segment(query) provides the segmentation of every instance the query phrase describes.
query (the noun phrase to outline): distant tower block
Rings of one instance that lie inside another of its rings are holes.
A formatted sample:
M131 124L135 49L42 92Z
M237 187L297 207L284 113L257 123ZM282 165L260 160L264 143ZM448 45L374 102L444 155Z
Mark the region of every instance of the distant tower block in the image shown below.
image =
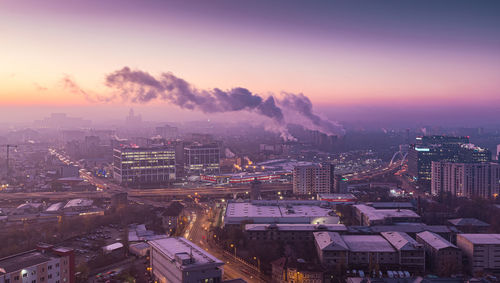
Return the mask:
M251 182L251 190L250 194L251 200L257 200L262 199L261 194L261 182L255 178L254 181Z

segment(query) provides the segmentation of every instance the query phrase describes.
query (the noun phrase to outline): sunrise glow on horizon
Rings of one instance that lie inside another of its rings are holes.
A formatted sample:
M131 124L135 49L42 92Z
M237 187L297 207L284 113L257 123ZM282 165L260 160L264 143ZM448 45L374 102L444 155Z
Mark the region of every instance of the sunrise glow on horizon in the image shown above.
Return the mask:
M338 4L318 0L315 7L303 10L300 2L253 3L241 6L220 5L222 1L181 3L166 1L151 1L155 5L142 6L140 1L46 1L5 1L0 4L0 30L2 34L0 49L0 105L89 105L83 97L68 92L60 81L68 74L86 91L105 94L111 91L103 84L106 75L124 67L144 70L156 76L164 72L171 72L201 89L244 87L263 95L283 92L304 93L317 105L388 104L426 103L431 98L435 103L452 104L486 104L500 101L500 87L497 81L500 72L499 39L499 20L494 11L465 2L455 5L446 5L449 1L427 3L434 11L421 5L389 1L382 6L354 4Z

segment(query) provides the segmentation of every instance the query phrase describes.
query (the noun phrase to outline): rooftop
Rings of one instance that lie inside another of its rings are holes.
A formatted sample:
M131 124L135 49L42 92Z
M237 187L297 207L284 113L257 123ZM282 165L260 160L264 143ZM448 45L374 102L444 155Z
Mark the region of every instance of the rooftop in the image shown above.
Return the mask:
M116 243L114 243L103 247L102 249L106 251L113 251L124 247L124 245L122 243L118 242Z
M153 249L157 250L162 253L172 261L176 261L179 269L184 270L188 270L206 265L209 266L222 266L224 263L188 240L181 237L171 237L150 241L149 243ZM186 261L186 257L189 257L190 261Z
M487 227L491 226L489 224L475 218L459 218L455 219L452 219L448 220L448 222L455 226L474 226Z
M382 220L386 218L396 218L400 217L407 218L421 218L418 214L411 210L405 209L376 209L373 207L362 204L358 205L354 205L355 208L368 217L370 221L378 220Z
M347 231L347 227L343 224L245 224L245 231L264 231L268 230L291 231Z
M452 248L457 248L457 247L437 234L427 231L423 231L425 232L418 233L417 236L434 248L438 250L451 247Z
M381 235L394 247L398 250L406 250L404 251L418 250L422 248L421 244L417 242L407 234L403 232L382 232Z
M322 250L328 250L332 251L337 250L347 250L349 249L342 237L339 233L335 232L314 232L315 241L318 247Z
M429 225L422 223L396 223L393 225L386 225L364 226L350 226L346 228L352 233L371 233L392 232L419 233L425 231L430 231L436 233L445 233L458 232L455 227L450 227L443 225Z
M137 224L131 224L130 226L129 224L128 240L129 242L148 241L156 240L164 238L168 237L166 236L168 235L159 235L155 234L155 232L151 230L147 230L147 229L144 224L135 225Z
M43 253L39 251L34 250L31 251L14 255L1 259L0 260L0 274L8 273L20 270L24 268L40 264L51 260L58 257L53 256L49 253Z
M347 193L342 194L342 193L325 194L321 193L323 194L318 194L317 197L318 200L336 200L340 201L343 200L356 201L357 199L353 194Z
M285 202L287 201L279 202L274 201L270 202L262 201L264 202L229 202L226 211L226 217L256 218L263 217L274 217L278 218L297 217L321 217L336 216L330 208L326 207L321 207L319 201Z
M475 244L479 244L486 245L484 244L491 245L500 245L500 234L458 234L457 237L461 237L466 239L472 243Z
M68 201L64 208L77 207L82 207L91 206L93 203L93 201L89 199L71 199L73 200Z
M377 235L346 235L342 237L344 241L352 252L394 252L395 250L388 241L381 236Z
M366 205L373 207L377 209L413 209L416 207L410 202L373 202L369 203L366 203Z
M55 212L61 209L64 205L64 203L62 202L57 202L59 203L55 203L49 206L46 210L46 212Z

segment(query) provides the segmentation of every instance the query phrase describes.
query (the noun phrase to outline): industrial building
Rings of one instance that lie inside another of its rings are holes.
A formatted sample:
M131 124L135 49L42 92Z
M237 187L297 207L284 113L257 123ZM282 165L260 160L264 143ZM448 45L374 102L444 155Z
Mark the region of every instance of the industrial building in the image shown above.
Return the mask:
M353 206L357 220L360 225L368 226L379 225L385 225L400 222L420 222L420 216L412 210L404 209L377 209L373 207L363 204L353 205Z
M457 234L457 245L462 251L467 258L467 270L473 273L486 272L493 272L497 273L500 272L500 234Z
M176 176L175 149L165 146L159 146L157 147L149 147L145 148L137 147L119 147L114 149L113 162L114 179L122 185L139 187L143 186L166 185L175 180Z
M223 268L224 263L193 243L184 238L178 237L171 237L148 242L151 247L150 258L150 265L154 279L162 283L175 283L216 282L222 282Z
M289 224L339 224L339 218L333 210L327 204L326 206L319 201L298 200L296 201L272 201L256 200L248 202L238 202L234 201L228 202L224 218L224 225L239 225L244 222L259 224L270 224L274 223Z

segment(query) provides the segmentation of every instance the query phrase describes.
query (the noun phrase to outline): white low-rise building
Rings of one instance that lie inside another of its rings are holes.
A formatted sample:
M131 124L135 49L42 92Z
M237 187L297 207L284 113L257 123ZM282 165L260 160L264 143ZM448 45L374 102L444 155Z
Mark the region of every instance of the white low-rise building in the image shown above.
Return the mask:
M171 237L147 242L151 245L150 264L154 279L161 283L187 283L210 282L216 283L222 281L223 270L222 267L224 263L199 247L186 239L181 237Z
M357 218L361 225L367 226L391 224L399 222L420 222L420 216L412 210L404 209L377 209L373 207L362 204L352 206L355 208Z
M249 202L229 202L227 206L224 221L224 225L239 225L245 222L249 223L262 224L280 223L285 224L339 224L339 218L335 212L328 206L319 201L253 201Z

